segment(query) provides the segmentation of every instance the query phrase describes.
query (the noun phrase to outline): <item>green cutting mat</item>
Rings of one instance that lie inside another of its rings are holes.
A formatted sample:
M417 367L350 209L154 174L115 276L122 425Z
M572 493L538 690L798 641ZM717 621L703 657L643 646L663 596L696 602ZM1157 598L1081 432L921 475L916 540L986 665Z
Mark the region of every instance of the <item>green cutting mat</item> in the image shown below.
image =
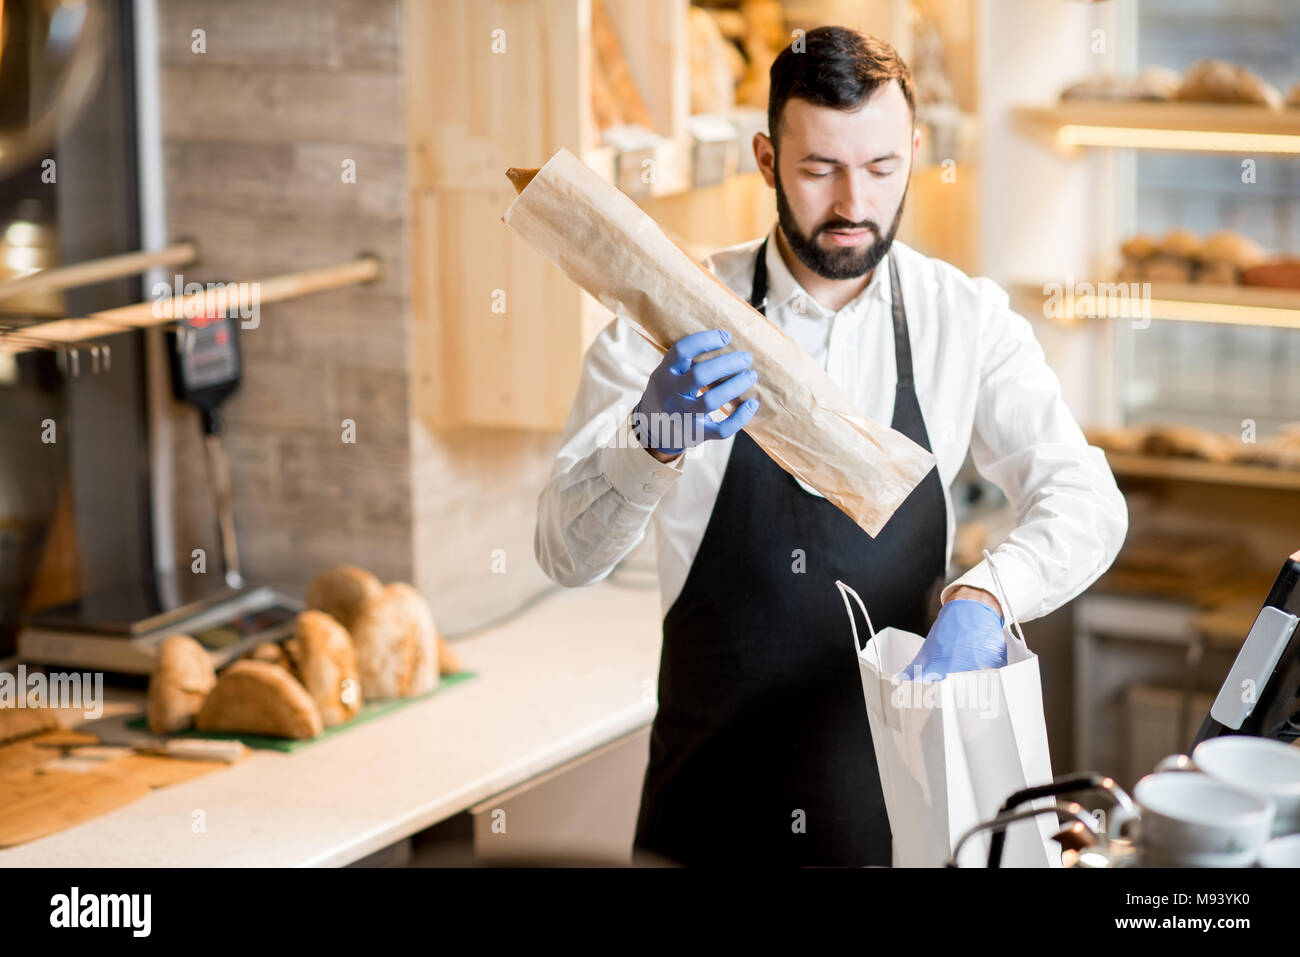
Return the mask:
M209 739L238 740L250 748L290 752L351 729L362 723L389 713L437 694L447 688L477 676L475 672L462 671L452 675L442 676L438 686L425 694L413 697L380 701L363 705L357 716L344 723L327 728L314 738L297 740L236 733L208 732L192 730L164 736L170 738L187 738L192 737ZM143 715L126 721L127 728L148 732L147 721Z

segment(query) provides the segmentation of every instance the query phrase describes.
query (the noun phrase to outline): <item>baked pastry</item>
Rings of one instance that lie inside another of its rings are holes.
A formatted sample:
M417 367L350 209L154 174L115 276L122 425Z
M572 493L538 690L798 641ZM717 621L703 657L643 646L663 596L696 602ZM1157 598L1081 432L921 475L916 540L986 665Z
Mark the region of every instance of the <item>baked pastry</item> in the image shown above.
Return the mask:
M735 94L734 57L741 60L741 70L745 66L738 50L723 37L713 16L702 8L691 5L689 15L690 113L695 114L724 112L734 106Z
M276 642L263 642L244 655L244 659L264 661L291 670L291 662L283 646Z
M1142 70L1137 77L1135 99L1147 101L1166 101L1174 98L1182 84L1183 76L1177 71L1163 66L1154 66Z
M310 610L300 614L295 621L293 638L285 643L294 674L312 697L320 711L323 726L330 727L347 721L359 712L363 700L352 641L347 631L331 616L321 611Z
M539 171L539 168L516 168L512 167L507 169L506 174L515 189L517 194L522 193Z
M305 596L308 608L317 609L331 615L345 628L350 629L357 610L366 599L380 593L382 585L376 577L367 571L350 565L338 565L321 572L309 585Z
M759 107L766 107L769 99L770 71L775 59L790 41L790 36L785 28L785 12L779 0L741 0L741 13L745 22L743 45L748 65L745 75L739 84L736 93L737 102Z
M367 599L357 615L352 632L363 697L368 700L405 697L424 693L436 686L439 678L437 636L431 612L423 597L410 584L394 583L384 587L382 593Z
M638 89L631 76L621 44L603 0L594 0L591 4L591 40L593 47L595 69L599 70L617 108L621 123L637 125L653 130L651 118Z
M1119 101L1163 101L1172 99L1182 84L1182 76L1175 71L1162 67L1150 67L1134 77L1104 73L1092 75L1069 86L1060 95L1060 100Z
M1242 282L1247 285L1276 288L1300 289L1300 258L1283 259L1274 260L1242 270Z
M1109 429L1093 428L1085 430L1085 435L1089 443L1107 451L1122 453L1137 453L1142 451L1150 431L1149 426L1133 425Z
M1156 241L1146 234L1139 233L1135 235L1121 245L1120 251L1123 257L1123 263L1118 278L1122 280L1137 280L1146 278L1146 265L1148 261L1155 253L1158 247Z
M161 646L149 682L147 704L147 719L150 730L157 734L174 733L188 729L216 682L216 675L207 651L194 639L186 635L175 635L166 639Z
M439 633L437 637L438 668L440 676L444 676L458 673L462 667L459 657L443 636Z
M197 715L196 728L205 731L253 734L294 739L311 738L320 733L323 727L320 711L312 697L298 680L284 668L262 661L244 659L235 662L222 672Z
M1187 101L1251 104L1263 105L1275 110L1282 108L1283 99L1280 91L1251 71L1239 65L1216 59L1209 59L1196 62L1187 72L1176 94L1176 99Z
M60 725L55 710L50 708L37 708L5 706L0 708L0 744L2 744L47 731L58 729Z
M1200 241L1194 233L1181 229L1172 229L1161 238L1152 254L1145 260L1143 268L1144 279L1189 282L1193 278L1195 267L1201 246Z
M1233 462L1290 470L1300 470L1300 446L1282 437L1274 439L1264 440L1253 443L1244 443L1234 455Z
M1197 459L1221 463L1230 461L1237 452L1239 443L1222 434L1190 426L1164 424L1151 427L1140 451L1150 455Z
M1234 284L1239 283L1243 271L1265 261L1265 254L1262 248L1242 234L1227 230L1220 230L1209 235L1202 246L1199 255L1198 279L1204 282Z

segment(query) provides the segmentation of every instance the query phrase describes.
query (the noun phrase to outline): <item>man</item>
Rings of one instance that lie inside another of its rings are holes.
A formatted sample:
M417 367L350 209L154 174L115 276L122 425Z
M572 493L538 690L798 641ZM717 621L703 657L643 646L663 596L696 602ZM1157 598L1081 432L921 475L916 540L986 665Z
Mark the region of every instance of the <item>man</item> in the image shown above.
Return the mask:
M1026 320L1011 312L1003 290L894 241L919 143L912 80L890 45L842 28L819 28L804 36L804 53L788 47L772 65L768 131L753 138L758 168L776 194L779 221L766 238L719 251L707 266L817 359L867 416L893 427L936 454L937 464L874 540L823 497L779 468L742 429L761 409L753 397L752 359L715 330L688 335L662 357L622 320L611 322L593 343L554 471L539 500L536 554L547 575L570 587L597 582L655 526L664 619L658 697L635 845L684 864L889 865L891 838L848 624L834 581L841 578L861 593L876 628L890 625L928 636L914 666L927 676L1002 665L1007 660L1001 625L1008 610L1024 621L1042 616L1081 592L1110 565L1127 530L1126 506L1100 451L1086 445ZM1019 524L992 554L1012 609L1001 609L985 562L943 586L953 541L954 515L948 488L970 450L979 472L1006 492ZM686 423L677 431L645 428L653 419Z

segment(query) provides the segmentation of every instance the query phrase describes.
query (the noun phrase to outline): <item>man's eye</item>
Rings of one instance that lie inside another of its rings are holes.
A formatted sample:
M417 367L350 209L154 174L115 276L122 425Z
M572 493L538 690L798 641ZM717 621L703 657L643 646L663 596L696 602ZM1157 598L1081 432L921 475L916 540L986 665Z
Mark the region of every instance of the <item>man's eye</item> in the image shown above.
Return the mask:
M894 172L892 169L871 169L870 171L873 176L879 178L883 178L890 175Z
M806 171L807 175L816 178L823 178L831 174L828 172L815 172L810 170Z

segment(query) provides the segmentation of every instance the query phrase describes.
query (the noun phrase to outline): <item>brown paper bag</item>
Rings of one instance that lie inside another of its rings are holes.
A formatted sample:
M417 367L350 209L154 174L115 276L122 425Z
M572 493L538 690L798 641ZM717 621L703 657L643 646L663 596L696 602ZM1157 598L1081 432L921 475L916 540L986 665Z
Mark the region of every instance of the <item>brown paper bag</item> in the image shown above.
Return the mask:
M647 214L568 151L562 148L538 171L511 170L508 175L520 194L505 212L502 220L610 311L633 324L662 353L683 336L708 329L723 329L732 336L728 347L750 351L758 378L754 391L762 404L745 429L778 465L824 495L874 537L934 465L934 457L905 436L860 414L841 389L806 351L678 247Z

